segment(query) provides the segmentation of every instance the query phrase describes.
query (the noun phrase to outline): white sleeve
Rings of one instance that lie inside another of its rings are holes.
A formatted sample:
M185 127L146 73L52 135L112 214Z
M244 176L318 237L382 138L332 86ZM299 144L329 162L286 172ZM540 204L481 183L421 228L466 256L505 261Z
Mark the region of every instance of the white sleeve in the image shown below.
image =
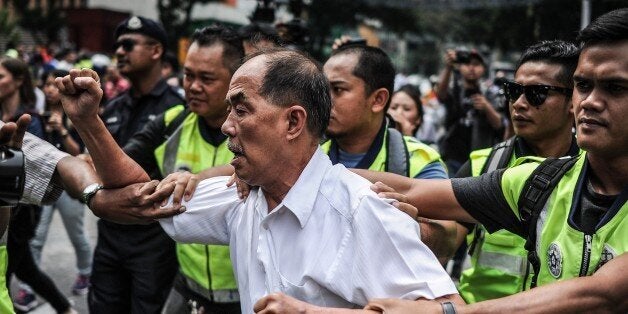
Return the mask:
M353 244L351 268L346 270L351 274L351 280L340 280L340 287L346 284L341 290L345 290L354 298L353 303L364 304L370 299L377 298L397 298L413 300L421 297L431 299L450 294L457 294L456 287L433 253L429 249L420 239L420 229L418 224L404 213L373 194L363 197L353 217Z
M53 180L53 176L58 162L63 158L70 155L59 150L49 143L36 137L30 133L26 133L23 142L22 150L24 154L25 172L25 178L23 194L20 202L32 204L52 203L60 196L63 191L62 183L58 180Z
M182 204L187 208L185 212L169 218L159 219L161 225L165 232L177 242L185 243L216 244L229 245L229 238L231 221L238 208L244 202L238 198L235 186L227 187L226 183L229 177L217 177L201 181L197 187L191 200ZM170 206L172 199L171 198L166 206Z

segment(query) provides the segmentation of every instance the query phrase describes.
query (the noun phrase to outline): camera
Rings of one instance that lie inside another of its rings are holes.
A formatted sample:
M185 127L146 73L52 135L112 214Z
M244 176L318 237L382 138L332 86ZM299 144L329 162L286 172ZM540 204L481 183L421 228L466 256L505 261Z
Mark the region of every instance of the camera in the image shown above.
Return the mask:
M462 50L456 50L455 53L455 62L457 63L466 64L470 63L471 59L471 55L470 51Z
M0 145L0 206L12 206L18 203L23 193L25 176L24 161L24 156L22 150L13 149L4 145Z

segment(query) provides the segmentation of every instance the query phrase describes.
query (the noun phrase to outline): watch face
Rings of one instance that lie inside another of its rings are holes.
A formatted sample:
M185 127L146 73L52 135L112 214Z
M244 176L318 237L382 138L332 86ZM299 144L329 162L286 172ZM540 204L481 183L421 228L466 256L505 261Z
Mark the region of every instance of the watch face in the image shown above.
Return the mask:
M102 185L98 184L97 182L86 187L83 192L81 196L81 199L84 203L89 205L88 203L91 198L98 190L102 189Z

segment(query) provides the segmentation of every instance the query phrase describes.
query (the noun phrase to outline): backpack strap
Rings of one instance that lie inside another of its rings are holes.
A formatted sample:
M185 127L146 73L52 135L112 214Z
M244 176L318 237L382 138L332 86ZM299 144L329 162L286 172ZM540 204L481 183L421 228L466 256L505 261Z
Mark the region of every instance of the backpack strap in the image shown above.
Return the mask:
M567 171L575 164L578 159L577 155L572 157L552 158L547 158L535 169L527 180L520 195L518 202L520 216L524 226L527 227L528 231L526 238L525 248L528 252L528 260L534 270L534 274L531 280L531 288L536 287L538 276L540 269L540 261L536 250L537 230L537 222L540 215L554 189ZM526 284L524 281L524 289Z
M480 173L481 174L489 173L499 169L507 168L508 165L514 150L515 137L512 137L506 141L501 142L493 146L489 155L486 160ZM474 234L473 239L469 246L468 254L472 256L477 245L484 237L484 229L477 225L474 228Z
M510 160L514 150L515 137L512 137L506 141L498 143L492 148L491 152L486 161L480 174L488 173L492 172L496 170L506 168Z
M174 172L174 168L177 158L176 153L178 149L181 130L183 126L183 122L190 112L190 111L187 107L179 113L166 127L164 132L165 146L163 162L163 172L164 176Z
M397 130L393 128L387 128L388 135L387 137L388 141L387 150L386 167L386 171L404 176L409 177L409 154L407 146L402 134Z

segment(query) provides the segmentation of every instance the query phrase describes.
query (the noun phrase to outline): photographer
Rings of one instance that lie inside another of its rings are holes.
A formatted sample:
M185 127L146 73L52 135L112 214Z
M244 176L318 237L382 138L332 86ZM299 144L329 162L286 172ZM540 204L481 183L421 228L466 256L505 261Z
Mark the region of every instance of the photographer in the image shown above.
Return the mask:
M504 121L503 110L495 99L496 98L484 89L480 81L486 70L486 66L482 57L476 50L447 50L445 57L446 66L441 75L440 81L436 90L439 101L443 103L447 111L445 121L446 132L440 144L440 151L449 169L449 173L453 175L465 161L472 150L489 147L499 142L503 138ZM453 88L448 88L453 71Z

